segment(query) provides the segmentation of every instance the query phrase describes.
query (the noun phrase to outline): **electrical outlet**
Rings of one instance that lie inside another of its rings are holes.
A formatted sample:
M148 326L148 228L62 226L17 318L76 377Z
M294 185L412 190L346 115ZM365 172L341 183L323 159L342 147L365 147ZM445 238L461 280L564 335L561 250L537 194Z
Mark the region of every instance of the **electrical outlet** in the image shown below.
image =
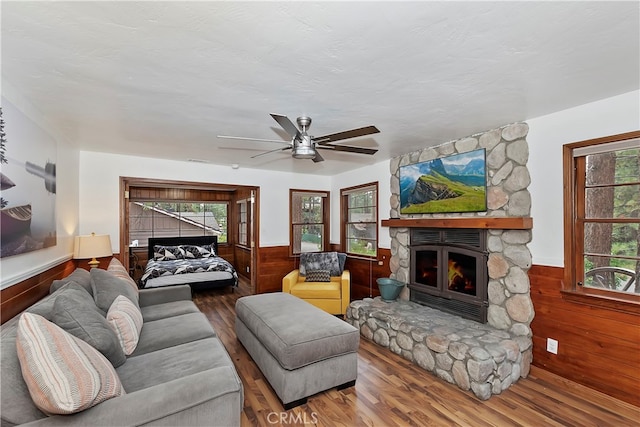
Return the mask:
M558 341L554 339L550 338L548 338L547 341L547 351L551 353L556 354L558 353Z
M250 271L250 267L248 266L246 266L246 272L249 273Z

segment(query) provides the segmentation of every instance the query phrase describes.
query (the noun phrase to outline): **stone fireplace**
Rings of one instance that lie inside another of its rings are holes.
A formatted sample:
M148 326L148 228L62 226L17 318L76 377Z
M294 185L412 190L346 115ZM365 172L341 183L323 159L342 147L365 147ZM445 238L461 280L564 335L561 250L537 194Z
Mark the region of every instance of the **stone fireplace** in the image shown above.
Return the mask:
M396 302L386 302L378 298L352 302L347 312L347 320L360 329L361 334L465 390L472 390L477 397L484 399L503 391L520 378L528 375L532 354L532 335L530 324L534 316L527 273L531 265L531 255L527 246L531 239L532 222L530 218L531 199L528 189L530 178L527 167L528 149L526 139L528 124L516 123L479 134L394 158L390 163L391 180L390 219L382 221L382 225L389 227L391 242L391 277L407 284ZM487 211L477 213L400 215L400 193L399 170L401 166L479 149L486 148L487 186ZM438 230L439 238L448 230L474 230L481 240L482 247L473 253L473 247L458 251L457 256L470 256L484 264L467 273L486 282L486 288L476 282L473 298L466 298L464 289L471 289L470 285L461 285L455 305L466 302L464 309L456 315L451 313L451 290L442 278L433 280L423 280L418 276L429 275L429 256L441 266L447 250L436 249L436 254L427 254L422 267L415 266L415 256L425 257L419 250L432 251L432 243L421 240L426 230ZM470 316L462 311L475 309L480 312Z

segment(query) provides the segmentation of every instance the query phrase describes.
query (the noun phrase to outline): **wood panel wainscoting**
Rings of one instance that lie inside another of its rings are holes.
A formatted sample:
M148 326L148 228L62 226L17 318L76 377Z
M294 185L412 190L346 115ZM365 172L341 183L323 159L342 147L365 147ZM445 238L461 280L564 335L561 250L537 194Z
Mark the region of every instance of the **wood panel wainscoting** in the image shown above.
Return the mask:
M47 295L52 281L64 278L73 272L77 266L77 262L73 260L68 260L30 278L3 289L0 292L0 313L1 323L4 323ZM100 262L104 265L103 261Z
M533 364L563 377L640 407L640 316L577 303L568 301L562 298L561 291L565 268L533 265L529 272L532 302L535 310L535 317L531 325L533 333ZM558 355L546 351L546 338L553 338L559 342Z
M376 282L377 278L390 276L389 262L391 257L391 250L382 248L378 250L378 259L372 259L348 257L345 266L351 272L351 299L355 300L367 297L380 295ZM279 292L282 288L282 278L292 270L298 268L300 258L289 256L289 246L277 246L275 247L261 247L258 252L258 278L255 293ZM337 246L330 249L333 251L341 251Z

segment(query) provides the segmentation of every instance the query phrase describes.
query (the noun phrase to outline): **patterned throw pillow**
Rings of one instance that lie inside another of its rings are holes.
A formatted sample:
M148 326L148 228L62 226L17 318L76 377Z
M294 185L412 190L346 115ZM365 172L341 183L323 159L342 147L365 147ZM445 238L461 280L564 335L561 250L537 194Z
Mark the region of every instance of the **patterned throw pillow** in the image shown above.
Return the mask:
M330 282L331 280L330 270L306 270L305 282Z
M342 274L338 257L337 252L308 252L300 254L299 273L305 277L308 271L319 270L330 270L332 276L339 276Z
M157 261L173 260L185 258L184 249L180 246L171 246L155 245L153 259Z
M106 270L113 275L123 280L132 287L135 291L137 296L139 291L138 287L135 281L132 279L127 270L117 258L112 258Z
M134 305L127 297L118 295L109 309L106 317L109 324L116 334L123 350L126 355L131 355L137 346L143 324L143 318L139 308Z
M70 414L82 411L111 398L126 394L112 364L102 354L85 342L71 335L41 316L30 313L23 313L19 319L16 339L17 351L23 377L35 405L46 414Z
M184 258L187 259L208 258L216 255L213 245L205 245L201 246L193 245L180 245L184 252Z

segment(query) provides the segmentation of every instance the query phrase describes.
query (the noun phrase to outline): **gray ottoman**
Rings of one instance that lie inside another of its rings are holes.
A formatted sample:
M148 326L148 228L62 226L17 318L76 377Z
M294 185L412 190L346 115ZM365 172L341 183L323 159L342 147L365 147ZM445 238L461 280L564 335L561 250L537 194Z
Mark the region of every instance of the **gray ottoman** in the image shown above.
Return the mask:
M357 377L357 352L359 344L359 331L349 324L290 294L279 292L241 297L236 301L236 311L235 330L238 339L246 349L267 379L286 409L306 403L307 397L334 387L343 388L353 386Z

